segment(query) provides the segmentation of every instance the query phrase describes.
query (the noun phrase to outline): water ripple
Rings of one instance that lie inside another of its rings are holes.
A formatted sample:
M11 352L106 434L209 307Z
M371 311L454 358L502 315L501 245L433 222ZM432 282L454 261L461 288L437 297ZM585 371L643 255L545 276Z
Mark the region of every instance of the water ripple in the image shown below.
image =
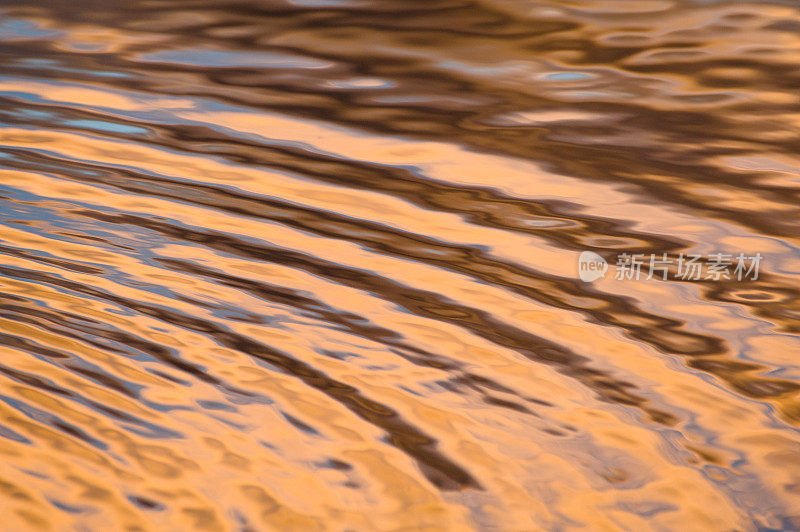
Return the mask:
M800 286L800 191L797 6L792 0L690 1L355 0L43 2L13 0L0 6L0 447L6 465L0 484L8 530L566 530L795 530L800 528ZM681 254L762 253L766 259L757 280L579 281L575 263L585 250L612 262L621 251L677 259Z

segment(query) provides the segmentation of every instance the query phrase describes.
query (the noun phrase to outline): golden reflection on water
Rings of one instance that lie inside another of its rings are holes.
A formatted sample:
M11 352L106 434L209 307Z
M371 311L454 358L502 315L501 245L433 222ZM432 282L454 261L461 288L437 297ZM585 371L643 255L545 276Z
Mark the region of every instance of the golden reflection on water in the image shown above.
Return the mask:
M4 530L800 530L800 286L800 135L800 22L796 1L380 0L45 2L14 0L0 4L0 434ZM763 254L765 261L757 281L578 281L576 259L586 249L609 259L619 253Z

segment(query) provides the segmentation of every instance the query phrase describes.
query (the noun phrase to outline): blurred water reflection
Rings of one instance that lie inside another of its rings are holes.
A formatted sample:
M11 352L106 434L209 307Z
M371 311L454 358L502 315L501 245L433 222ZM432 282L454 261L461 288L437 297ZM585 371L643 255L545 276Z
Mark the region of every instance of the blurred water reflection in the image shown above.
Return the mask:
M707 1L679 0L268 0L8 1L0 4L0 447L5 466L0 478L7 530L800 530L800 215L800 8L795 0ZM766 258L757 281L578 281L575 262L584 250L608 257L621 253L761 253Z

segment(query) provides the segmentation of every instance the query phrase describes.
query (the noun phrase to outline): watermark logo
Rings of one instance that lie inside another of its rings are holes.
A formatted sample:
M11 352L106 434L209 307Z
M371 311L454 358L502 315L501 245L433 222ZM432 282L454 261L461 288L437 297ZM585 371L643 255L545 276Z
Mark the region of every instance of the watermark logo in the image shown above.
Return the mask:
M764 257L759 253L749 257L741 253L737 255L718 253L706 257L699 255L682 253L676 256L670 256L666 253L645 255L623 252L616 256L614 280L649 280L653 279L686 281L757 280L759 276L759 267ZM578 261L579 278L585 282L591 282L604 277L609 267L608 263L602 256L590 251L585 251L580 254Z
M605 276L609 266L606 260L598 254L591 251L585 251L580 254L578 262L578 271L580 279L585 282L591 282L596 280Z

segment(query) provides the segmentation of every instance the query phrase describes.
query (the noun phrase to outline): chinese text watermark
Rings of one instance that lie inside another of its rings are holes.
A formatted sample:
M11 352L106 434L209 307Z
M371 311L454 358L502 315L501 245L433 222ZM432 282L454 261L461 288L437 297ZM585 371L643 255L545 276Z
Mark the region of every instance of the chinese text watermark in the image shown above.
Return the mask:
M670 256L666 253L658 254L623 253L616 255L614 280L649 280L655 278L663 280L698 281L712 281L731 280L742 281L749 280L754 281L758 279L760 265L764 257L759 252L754 255L718 253L706 256L680 253L676 256ZM605 277L609 267L608 262L598 254L590 251L583 251L579 257L578 264L578 272L581 281L590 282Z

